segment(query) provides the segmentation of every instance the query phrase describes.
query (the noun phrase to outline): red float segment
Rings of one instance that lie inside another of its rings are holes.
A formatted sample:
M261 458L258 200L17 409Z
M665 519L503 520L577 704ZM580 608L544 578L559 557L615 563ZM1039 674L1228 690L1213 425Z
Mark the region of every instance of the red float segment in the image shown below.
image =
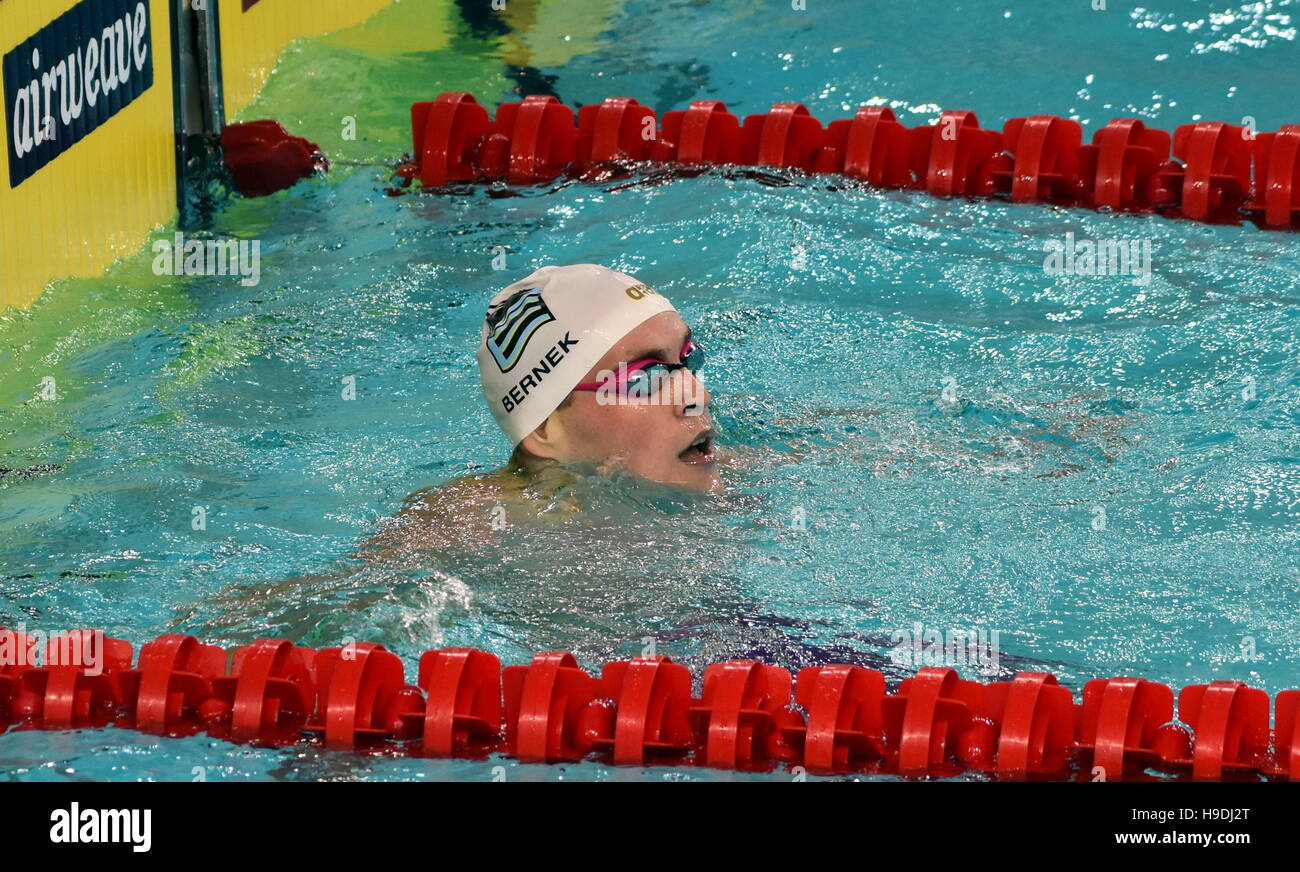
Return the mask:
M207 727L208 733L237 742L271 745L294 744L316 707L316 687L313 670L317 653L310 649L296 647L286 640L262 639L235 651L230 675L212 679L213 696L204 709L211 721Z
M960 679L954 669L943 667L924 667L913 677L903 681L897 694L885 698L883 703L889 768L907 777L957 775L962 768L958 761L959 738L972 724L972 715L983 703L984 685Z
M790 703L791 677L787 670L750 660L735 660L707 667L704 676L702 697L693 704L689 712L698 746L694 762L709 767L747 770L770 767L778 761L792 757L780 731L788 722L781 715Z
M662 120L663 128L662 139L675 147L670 159L682 165L702 164L734 164L742 161L743 137L737 117L727 111L724 102L712 100L695 100L687 110L676 110L665 113Z
M1165 737L1159 750L1156 745L1158 730L1173 720L1173 694L1168 686L1131 677L1096 679L1085 684L1080 726L1079 747L1091 752L1092 764L1103 768L1105 780L1121 781L1132 767L1152 765L1162 760L1161 749L1167 751L1169 738Z
M1185 164L1180 173L1181 183L1179 208L1185 217L1202 221L1236 221L1239 217L1238 210L1249 193L1251 185L1251 158L1252 144L1245 128L1220 122L1200 122L1178 127L1174 133L1173 152Z
M475 154L474 165L480 177L495 180L505 179L509 172L511 152L511 140L503 133L491 133L484 138Z
M968 746L964 753L976 764L972 768L992 770L1001 778L1022 779L1031 776L1055 775L1062 772L1074 747L1079 712L1071 692L1058 684L1054 675L1038 672L1020 672L1009 682L995 682L989 685L975 711L976 716L994 727L988 732L987 744L976 744L982 736L979 732L967 738Z
M821 123L809 113L806 107L799 103L775 103L769 113L749 115L744 119L742 133L742 162L747 165L800 168L806 170L811 169L815 152L823 145L824 135Z
M24 719L34 729L73 729L105 726L115 718L121 705L120 674L131 668L134 652L128 641L106 637L100 631L76 630L54 634L47 643L43 665L26 668L18 675L9 710Z
M884 720L882 704L886 693L884 677L877 671L849 665L830 665L805 668L799 672L795 684L795 700L807 713L807 724L796 714L782 731L790 746L799 752L803 765L816 775L861 771L869 765L885 759Z
M479 174L473 162L473 158L482 141L493 129L487 111L468 93L443 92L436 100L414 103L411 110L414 139L414 159L418 166L421 184L427 186L444 186L453 182L474 180Z
M136 668L122 672L120 678L125 713L122 724L144 732L162 735L190 735L203 727L199 707L212 696L212 680L226 674L228 656L226 651L218 646L201 644L191 635L165 634L141 647Z
M1272 774L1284 776L1293 781L1300 781L1300 690L1286 690L1277 694L1275 705L1275 753L1272 763L1266 770Z
M1158 765L1164 769L1170 770L1179 768L1175 761L1189 760L1192 752L1192 737L1187 728L1180 723L1168 723L1156 729L1152 742L1152 750L1159 759Z
M1290 228L1300 223L1300 125L1285 125L1278 132L1258 134L1253 144L1254 172L1255 187L1253 195L1243 208L1259 215L1265 227Z
M1082 128L1078 122L1052 115L1043 114L1007 120L1002 135L1004 146L1015 157L996 160L991 173L997 193L1009 194L1012 202L1048 202L1064 204L1076 202L1082 197L1084 185L1080 177L1079 152L1082 140Z
M597 162L623 160L641 161L649 158L651 147L658 139L655 114L652 108L640 104L634 98L620 97L608 97L601 103L582 106L579 110L576 146L576 161L582 165Z
M354 643L347 646L323 649L315 656L315 675L317 691L317 708L315 714L303 727L305 731L323 734L325 746L334 749L353 749L388 739L407 737L404 728L414 710L423 710L419 690L405 686L404 667L400 658L377 643Z
M510 144L506 179L512 185L528 185L553 179L565 170L575 158L575 136L573 110L550 95L530 95L520 103L503 103L497 109L494 132L507 138Z
M1084 200L1092 206L1127 211L1142 211L1153 208L1148 187L1155 173L1169 161L1171 138L1166 131L1147 128L1138 118L1116 118L1094 133L1091 145L1080 146L1080 175L1086 187Z
M416 726L421 736L421 752L431 756L482 756L494 749L502 732L502 678L500 660L493 654L466 648L449 648L424 653L419 661L418 685L426 695L425 708Z
M915 183L910 163L911 158L909 131L897 121L892 110L882 106L861 106L853 119L832 121L827 128L822 153L814 159L813 170L819 172L840 172L879 187L900 188L912 187Z
M220 139L224 163L236 187L246 197L261 197L290 187L299 180L329 166L317 145L301 137L292 136L277 122L272 119L228 124L222 131Z
M584 721L579 716L597 697L597 680L579 668L572 654L565 652L544 652L536 654L530 665L506 667L502 672L505 709L505 740L507 752L524 762L550 762L581 759L590 740L589 732L602 715L597 707L590 709Z
M923 188L935 196L989 196L993 191L991 159L1002 150L1002 137L1000 132L980 129L975 113L964 110L947 110L942 113L937 124L915 128L909 131L911 166Z
M695 740L688 714L692 704L692 678L688 668L661 656L606 663L601 675L599 693L613 702L612 708L600 708L593 718L593 733L589 740L590 747L609 754L611 762L617 765L669 764L684 761L686 755L694 748Z
M1194 685L1183 688L1178 697L1179 718L1190 727L1195 737L1190 760L1182 759L1170 762L1191 766L1193 777L1199 780L1218 780L1226 773L1254 772L1262 767L1268 754L1270 741L1269 718L1270 701L1267 693L1235 681L1216 681L1209 685Z

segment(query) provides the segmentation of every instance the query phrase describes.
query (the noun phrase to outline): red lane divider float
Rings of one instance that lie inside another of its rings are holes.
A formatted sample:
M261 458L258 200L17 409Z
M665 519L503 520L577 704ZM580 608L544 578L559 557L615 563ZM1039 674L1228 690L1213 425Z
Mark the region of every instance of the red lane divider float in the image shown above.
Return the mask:
M592 676L568 652L542 652L527 665L505 666L491 653L465 648L434 649L420 656L417 685L407 685L403 660L376 643L357 643L317 651L266 638L232 652L176 633L143 644L133 667L131 643L88 630L51 635L40 655L35 638L0 628L0 728L53 730L117 726L165 736L206 735L237 743L279 747L305 740L333 750L481 759L494 752L537 763L592 759L612 765L690 765L746 771L803 770L820 775L886 773L912 778L944 777L971 771L1010 780L1146 780L1184 776L1199 780L1300 780L1300 689L1283 690L1275 696L1232 680L1180 689L1130 676L1087 681L1080 702L1048 672L1021 672L1011 680L986 683L962 679L951 667L924 667L890 694L882 673L846 663L805 668L793 677L786 669L746 659L707 666L697 698L690 669L661 656L610 662Z
M738 660L709 666L705 669L702 698L694 702L689 710L700 747L695 762L714 768L750 770L771 768L776 762L791 757L780 731L784 714L791 700L792 681L788 670L748 660Z
M893 111L887 107L862 106L852 120L836 120L828 125L823 145L811 166L813 172L842 173L877 187L892 188L910 187L913 182L907 128L897 121Z
M1092 145L1081 146L1079 150L1079 173L1085 187L1090 184L1092 188L1082 191L1082 201L1098 207L1121 211L1154 211L1156 198L1152 183L1158 170L1176 167L1169 159L1172 140L1166 131L1147 129L1141 120L1133 118L1117 118L1093 134Z
M203 726L200 710L213 696L212 681L227 673L227 653L218 646L201 645L192 635L165 634L141 647L136 668L125 670L120 676L125 711L121 725L149 733L178 736L198 733Z
M28 669L17 675L12 711L27 719L29 727L43 729L70 729L105 726L114 718L122 702L120 675L131 668L134 651L129 642L105 637L94 637L86 630L48 640L42 666ZM98 668L84 664L80 652L93 650L96 644L102 659ZM21 639L31 652L30 639Z
M1257 216L1262 213L1262 222L1268 226L1282 227L1293 226L1300 222L1300 125L1286 125L1277 132L1260 134L1256 139L1254 148L1255 184L1251 199L1243 206L1244 210Z
M507 752L524 762L551 762L581 759L590 740L589 732L597 713L591 710L591 703L597 698L597 681L578 666L572 654L561 652L538 653L530 665L505 667L502 674L506 717L505 728L505 747Z
M1077 122L1050 115L1036 115L1031 117L1010 119L1004 127L1003 137L1007 153L995 156L991 173L997 193L1008 195L1011 201L1021 203L1036 202L1073 203L1081 201L1085 193L1085 182L1079 170L1082 129Z
M600 692L607 698L600 707L600 714L589 739L590 747L616 765L672 764L684 762L694 746L694 736L688 716L692 701L692 676L687 668L664 657L644 657L606 664L602 671Z
M634 98L609 98L602 103L583 106L579 111L576 153L580 155L585 167L593 163L622 159L639 161L657 157L652 147L659 141L655 138L656 122L653 110L640 104Z
M1148 128L1137 118L1114 118L1084 145L1080 123L1047 113L1008 120L1000 130L981 128L974 112L945 110L936 124L907 129L887 107L861 106L852 118L823 124L800 103L775 103L769 112L738 119L720 100L696 100L686 109L666 112L657 126L655 112L632 98L614 97L581 108L577 114L549 95L499 105L495 119L468 93L449 93L411 105L414 159L396 172L406 185L416 178L430 189L477 181L503 180L514 186L547 183L566 173L592 179L594 169L616 163L643 161L687 167L736 165L790 168L812 173L839 173L877 187L922 189L937 196L999 197L1020 203L1038 202L1161 214L1217 223L1239 223L1243 216L1264 227L1296 229L1300 221L1300 124L1265 134L1222 122L1199 122L1178 127L1173 134Z
M375 643L358 643L345 647L321 649L315 657L315 679L318 695L315 715L303 727L303 731L320 736L327 748L342 749L369 747L390 739L411 737L408 728L423 709L423 697L418 688L405 685L404 666L400 658Z
M796 701L807 713L806 722L796 718L782 729L786 740L809 771L818 774L869 770L885 759L885 745L882 702L886 694L884 676L876 671L845 664L801 669L796 682Z
M420 751L429 756L484 756L498 746L498 738L503 730L501 664L494 655L472 649L451 648L424 653L420 659L418 685L426 695ZM408 723L408 729L422 730L418 723Z
M272 119L228 124L223 130L220 138L225 166L235 186L244 196L253 197L265 196L289 187L302 178L327 169L329 165L316 144L300 137L291 136L279 123Z
M284 640L263 639L235 651L230 674L213 679L213 698L207 702L204 713L208 734L231 741L275 746L294 743L315 709L317 694L315 680L316 652L296 647Z
M910 162L919 186L934 196L987 196L993 193L991 174L993 170L992 158L1002 150L1002 136L998 132L981 129L975 113L963 110L948 110L942 113L937 125L916 127L909 132Z

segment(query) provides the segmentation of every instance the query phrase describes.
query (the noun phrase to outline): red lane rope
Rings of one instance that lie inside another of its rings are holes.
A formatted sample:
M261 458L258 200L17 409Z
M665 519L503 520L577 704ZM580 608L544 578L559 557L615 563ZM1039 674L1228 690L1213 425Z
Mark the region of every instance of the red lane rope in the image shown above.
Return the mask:
M397 170L406 185L416 178L427 188L491 179L522 186L547 182L566 172L591 180L608 176L610 162L645 161L682 166L720 164L793 168L812 173L838 173L876 187L921 189L937 196L991 197L1163 215L1216 223L1239 223L1244 217L1266 228L1295 229L1300 225L1300 124L1288 124L1273 133L1211 120L1181 126L1171 136L1134 118L1114 118L1084 145L1080 123L1047 113L1008 120L1000 131L982 129L973 111L944 110L936 124L907 129L887 107L861 106L852 119L832 121L824 127L801 103L775 103L770 112L737 119L719 100L695 100L688 109L666 112L659 124L653 110L628 97L612 97L574 112L554 97L537 95L498 107L495 119L468 93L445 92L436 99L411 105L414 159Z
M184 736L201 732L226 741L274 747L310 740L330 749L436 757L482 757L495 752L538 764L591 759L614 765L690 765L750 771L785 769L821 774L875 773L937 778L974 770L1001 779L1143 780L1183 775L1198 779L1300 780L1300 689L1283 690L1275 696L1233 680L1183 687L1177 695L1166 685L1130 676L1087 681L1080 702L1049 673L1023 671L1010 680L985 683L961 679L953 668L925 666L890 694L881 672L847 664L808 667L797 673L748 659L707 666L698 698L688 668L660 655L606 663L598 676L588 674L567 651L538 653L530 664L503 667L491 653L465 648L430 650L420 657L416 685L407 685L403 660L374 642L315 650L268 638L230 652L187 635L165 634L139 648L89 629L49 635L42 653L36 637L0 628L0 729L77 729L115 725L157 735Z

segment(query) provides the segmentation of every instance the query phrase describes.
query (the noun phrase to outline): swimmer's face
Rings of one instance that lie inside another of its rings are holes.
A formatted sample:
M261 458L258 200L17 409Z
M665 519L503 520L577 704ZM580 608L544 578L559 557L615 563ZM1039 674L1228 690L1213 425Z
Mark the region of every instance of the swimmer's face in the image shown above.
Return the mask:
M542 426L524 439L523 446L533 454L566 462L591 462L603 465L614 464L652 481L704 491L717 490L721 484L716 463L712 424L708 409L710 394L694 374L683 368L670 374L653 396L627 397L613 403L609 392L575 391L568 405L555 411ZM598 383L610 372L618 372L620 366L650 357L675 364L682 363L680 352L691 334L677 312L664 312L651 317L613 346L583 380Z

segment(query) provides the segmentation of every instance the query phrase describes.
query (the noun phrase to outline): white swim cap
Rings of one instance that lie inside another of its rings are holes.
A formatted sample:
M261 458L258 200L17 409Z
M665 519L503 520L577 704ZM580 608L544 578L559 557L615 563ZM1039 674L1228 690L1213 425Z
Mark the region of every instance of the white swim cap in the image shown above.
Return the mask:
M482 386L493 416L514 445L542 424L599 361L621 339L651 316L676 309L664 298L632 277L592 263L563 266L545 266L502 290L490 302L477 355Z

